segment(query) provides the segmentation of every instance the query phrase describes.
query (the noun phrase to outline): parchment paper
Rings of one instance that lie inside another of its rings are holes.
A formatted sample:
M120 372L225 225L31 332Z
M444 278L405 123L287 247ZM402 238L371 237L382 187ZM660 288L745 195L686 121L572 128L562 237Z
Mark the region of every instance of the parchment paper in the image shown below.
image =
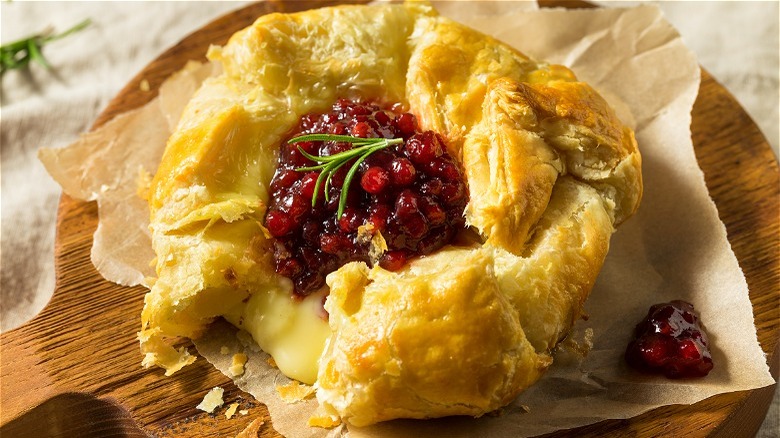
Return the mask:
M582 80L589 82L615 106L621 117L635 128L643 159L645 190L641 210L614 234L610 253L585 309L590 320L577 322L572 338L581 341L591 331L593 346L585 359L562 348L548 374L497 416L416 421L393 421L362 429L350 428L349 437L420 436L529 436L592 423L605 419L628 418L665 404L691 404L716 394L762 387L773 383L756 335L747 286L694 156L690 135L690 111L698 90L699 72L696 60L656 7L644 6L630 9L516 11L493 16L491 12L458 14L461 21L507 42L531 56L570 66ZM40 154L49 171L70 195L99 202L101 224L96 233L92 260L107 280L136 285L151 273L151 257L145 210L131 216L128 209L146 207L132 199L140 168L153 173L169 131L160 103L170 110L186 102L185 90L191 90L212 68L205 66L182 73L162 96L142 109L123 115L64 150L45 150ZM675 381L635 373L621 359L633 327L652 304L671 299L685 299L695 304L710 337L715 368L705 379ZM226 373L231 357L220 352L223 345L250 354L246 374L235 383L269 406L275 429L289 437L343 435L345 428L326 430L306 427L306 421L317 403L312 400L286 405L276 396L274 387L288 380L266 362L267 356L240 342L224 324L196 342L199 352ZM133 127L144 125L147 132L138 133ZM121 235L110 229L122 225Z

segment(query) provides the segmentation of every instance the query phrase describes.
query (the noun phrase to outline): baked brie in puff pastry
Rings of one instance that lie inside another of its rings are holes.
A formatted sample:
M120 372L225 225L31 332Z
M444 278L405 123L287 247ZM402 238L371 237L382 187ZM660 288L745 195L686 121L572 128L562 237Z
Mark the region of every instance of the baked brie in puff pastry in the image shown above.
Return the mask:
M496 40L443 17L425 3L329 7L293 14L269 14L234 35L224 47L212 47L208 58L221 64L224 72L205 81L190 102L168 144L150 189L151 226L158 278L145 299L140 336L145 365L160 365L170 374L195 360L187 351L170 346L177 336L197 338L215 318L222 317L248 332L288 376L316 386L316 397L324 410L357 427L395 418L427 418L454 415L479 416L506 405L537 380L552 361L551 352L578 318L606 256L614 228L634 213L642 197L641 161L632 130L623 125L601 96L565 67L536 61ZM304 297L293 293L293 283L274 268L274 237L265 224L281 148L306 114L327 112L338 99L399 105L415 116L421 129L439 133L468 187L468 200L461 216L474 238L410 259L395 271L362 261L345 263L327 276L327 285Z

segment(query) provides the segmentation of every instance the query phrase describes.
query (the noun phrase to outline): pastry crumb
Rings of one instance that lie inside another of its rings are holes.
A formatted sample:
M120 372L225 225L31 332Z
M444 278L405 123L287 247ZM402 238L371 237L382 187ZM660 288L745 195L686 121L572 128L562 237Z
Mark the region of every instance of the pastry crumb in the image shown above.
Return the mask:
M313 396L315 392L315 388L311 386L293 380L289 383L284 385L278 385L276 389L281 398L285 403L292 404L309 398Z
M225 413L225 416L228 420L232 418L235 414L239 405L239 403L231 403Z
M374 235L375 228L373 223L368 222L364 225L360 225L357 230L357 237L358 243L365 244L369 244Z
M270 366L274 368L278 368L278 367L273 357L269 357L266 361Z
M146 92L150 91L150 84L148 80L147 79L143 79L140 83L139 85L139 89L144 92Z
M584 337L583 342L587 348L588 352L592 349L593 345L593 341L594 333L592 328L586 328Z
M586 358L593 346L593 341L594 333L592 328L586 328L581 338L575 340L575 336L571 334L560 344L559 348L567 350L582 358Z
M195 407L198 409L204 411L208 413L213 413L215 409L223 405L223 396L224 390L220 387L214 387L205 395L203 400Z
M309 427L331 428L335 427L341 424L341 421L339 417L335 415L324 414L320 413L314 413L316 414L309 418L308 423Z
M265 423L261 418L257 418L250 423L247 427L236 436L236 438L256 438L261 428Z
M240 415L245 416L247 415L249 411L247 409L243 409L238 411Z
M145 353L142 365L147 368L156 365L163 367L166 370L164 375L169 376L184 367L191 364L196 360L195 356L190 355L185 347L178 348L178 350L164 343L161 338L150 330L145 330L138 333L138 338L144 346Z
M383 236L381 232L377 231L372 237L370 243L369 256L371 260L377 263L384 253L388 251L388 247L386 241Z
M229 373L231 374L231 377L237 377L243 375L245 371L245 365L248 359L246 354L242 353L237 353L232 356L232 364L229 369Z

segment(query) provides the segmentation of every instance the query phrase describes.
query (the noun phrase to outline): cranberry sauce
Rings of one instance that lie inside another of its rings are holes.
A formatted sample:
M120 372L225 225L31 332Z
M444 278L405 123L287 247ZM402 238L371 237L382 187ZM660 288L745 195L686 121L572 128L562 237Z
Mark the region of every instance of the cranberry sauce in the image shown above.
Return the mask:
M271 183L271 199L264 224L274 238L274 259L276 272L293 280L295 296L305 296L324 286L326 275L349 261L373 262L369 257L370 241L374 233L381 232L389 249L378 259L379 265L388 270L399 270L410 257L428 254L447 244L464 225L464 209L469 197L461 169L447 151L441 136L433 131L419 131L415 116L392 109L384 109L377 105L341 99L334 104L329 113L304 115L300 120L298 129L288 139L304 134L333 134L367 138L400 138L404 141L372 153L359 166L346 190L342 190L347 173L354 162L354 158L332 174L326 195L326 185L322 180L315 194L320 171L304 171L301 167L312 167L318 164L304 155L300 149L313 156L326 157L352 149L352 143L331 141L283 142L278 167ZM342 192L347 198L341 217L336 217Z
M651 307L645 319L636 326L634 334L635 338L628 346L625 357L629 365L640 370L650 372L661 372L668 378L702 377L707 375L713 367L712 357L709 350L707 337L700 326L698 318L692 305L684 301L677 300L667 303L657 304Z

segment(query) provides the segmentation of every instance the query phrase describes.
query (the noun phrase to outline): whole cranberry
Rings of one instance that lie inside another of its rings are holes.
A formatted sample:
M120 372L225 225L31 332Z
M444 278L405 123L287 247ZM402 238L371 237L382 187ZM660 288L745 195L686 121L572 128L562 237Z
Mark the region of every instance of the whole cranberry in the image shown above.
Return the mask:
M382 230L386 227L391 214L391 208L387 204L382 203L371 206L369 210L369 217L368 221L372 223L378 230Z
M438 136L432 131L426 131L414 135L408 140L405 147L408 156L411 161L416 164L427 164L443 154L443 147Z
M340 230L347 233L357 231L360 226L363 225L364 219L363 215L358 209L351 207L347 207L344 211L338 222Z
M265 220L266 227L273 236L279 237L291 232L295 225L291 217L287 214L278 210L270 210L267 214Z
M413 164L407 158L395 158L390 164L390 173L393 184L400 187L407 186L413 183L417 172Z
M396 115L395 124L399 131L405 136L411 136L416 132L417 128L417 121L415 116L409 113L405 113L397 116Z
M300 193L305 199L310 200L314 197L314 194L317 180L319 176L319 172L308 172L300 181ZM321 187L320 192L324 189Z
M361 178L361 187L367 192L373 194L377 194L383 191L387 187L390 182L390 175L386 170L378 166L374 166L367 169Z
M402 268L406 261L406 256L405 252L401 251L389 251L384 254L379 263L381 267L389 271L396 271Z
M419 196L413 191L408 189L401 192L398 196L395 203L395 215L402 219L419 213L419 205L418 207Z
M297 182L301 175L301 173L291 169L282 169L277 171L273 178L271 182L270 189L274 192L291 188L295 182Z

